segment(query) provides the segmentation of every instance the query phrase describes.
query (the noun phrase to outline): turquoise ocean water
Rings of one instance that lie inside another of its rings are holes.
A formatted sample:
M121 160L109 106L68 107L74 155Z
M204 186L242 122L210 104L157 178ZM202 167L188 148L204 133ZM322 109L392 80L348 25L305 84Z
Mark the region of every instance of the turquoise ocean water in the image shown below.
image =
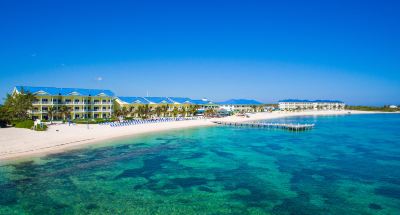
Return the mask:
M400 114L375 114L369 115L331 116L317 117L300 117L272 120L282 122L316 123L315 129L305 132L225 127L196 128L162 133L106 143L86 148L29 160L0 164L0 214L242 214L400 214Z

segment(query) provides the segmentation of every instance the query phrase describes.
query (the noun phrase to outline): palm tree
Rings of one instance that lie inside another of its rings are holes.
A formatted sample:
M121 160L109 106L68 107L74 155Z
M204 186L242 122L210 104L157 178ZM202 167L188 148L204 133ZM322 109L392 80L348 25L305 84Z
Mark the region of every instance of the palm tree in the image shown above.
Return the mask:
M207 109L204 113L205 116L207 117L211 117L215 115L216 113L215 109Z
M57 116L58 111L54 106L50 106L47 111L49 119L50 119L50 123L52 124L53 119L56 114Z
M197 105L190 105L188 109L189 114L192 116L194 116L198 110L199 108L199 106Z
M186 113L187 113L186 109L183 105L179 111L179 115L180 113L182 117L186 117Z
M134 107L130 107L129 110L129 114L131 117L135 117L136 112L136 108Z
M139 106L138 107L137 109L136 112L140 118L144 118L142 119L148 118L151 113L151 109L149 105L148 104Z
M118 118L119 117L122 115L122 110L118 108L119 109L117 109L113 111L113 115Z
M257 112L257 106L256 105L252 105L251 107L253 110L253 112Z
M157 117L160 117L163 111L162 107L161 106L157 106L157 108L156 106L154 111Z
M123 118L126 118L129 113L128 109L125 107L122 108L120 113Z
M70 108L64 105L63 105L59 107L59 111L61 115L62 115L64 120L66 120L66 119L70 114L71 113Z
M137 108L135 109L135 113L137 116L137 117L141 118L143 114L142 111L143 113L143 105L141 105L137 106Z
M179 109L177 107L173 107L175 108L172 110L172 113L173 117L177 117L178 113L179 115Z
M162 105L161 107L163 115L163 117L166 117L168 113L169 107L169 105Z

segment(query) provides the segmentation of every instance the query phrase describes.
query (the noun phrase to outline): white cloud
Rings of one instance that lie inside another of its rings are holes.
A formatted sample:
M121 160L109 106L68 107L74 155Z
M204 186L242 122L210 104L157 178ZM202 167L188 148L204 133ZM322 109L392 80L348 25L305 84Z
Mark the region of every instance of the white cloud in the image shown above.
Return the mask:
M104 79L101 77L97 77L96 80L98 81L102 81Z

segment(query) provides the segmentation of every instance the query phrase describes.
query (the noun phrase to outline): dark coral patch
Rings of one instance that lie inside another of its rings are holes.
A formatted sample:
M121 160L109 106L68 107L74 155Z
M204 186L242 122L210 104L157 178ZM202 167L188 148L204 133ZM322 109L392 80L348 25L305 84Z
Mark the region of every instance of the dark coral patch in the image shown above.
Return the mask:
M98 205L94 203L91 203L87 205L86 206L85 208L89 210L91 210L99 208L99 206Z
M382 186L380 187L375 189L375 194L391 198L400 199L400 188L396 187L392 187Z
M193 177L189 177L187 178L175 178L170 180L172 184L183 187L183 188L187 188L189 187L203 185L207 184L208 180L205 178Z
M371 209L378 210L384 209L378 204L374 203L370 203L368 207Z

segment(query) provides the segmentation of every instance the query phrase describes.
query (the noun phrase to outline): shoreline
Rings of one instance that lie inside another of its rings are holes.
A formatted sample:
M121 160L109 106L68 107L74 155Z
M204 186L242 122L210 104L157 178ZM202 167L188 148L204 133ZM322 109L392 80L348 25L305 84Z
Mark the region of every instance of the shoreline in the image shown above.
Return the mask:
M107 125L98 125L94 124L90 125L88 130L87 125L80 124L68 126L67 124L61 124L51 125L47 131L42 132L38 132L26 129L12 128L8 128L0 129L0 162L4 161L21 160L40 157L50 154L54 154L102 143L106 141L110 141L120 139L133 138L144 134L148 134L172 130L209 126L217 126L212 121L223 121L238 122L273 119L298 116L316 116L335 115L360 114L380 114L384 112L347 111L306 111L302 112L273 112L271 113L265 112L249 114L250 118L234 116L222 118L205 119L171 122L166 122L136 125L117 127L111 127Z

